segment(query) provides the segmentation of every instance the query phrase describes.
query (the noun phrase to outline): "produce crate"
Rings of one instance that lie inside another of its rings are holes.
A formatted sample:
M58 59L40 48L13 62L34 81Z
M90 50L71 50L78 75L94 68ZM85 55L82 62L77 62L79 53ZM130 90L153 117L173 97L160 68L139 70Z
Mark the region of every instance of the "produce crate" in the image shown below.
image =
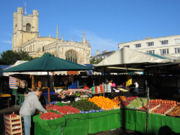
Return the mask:
M22 132L22 127L21 116L19 115L17 115L13 113L14 114L4 115L5 132L5 134L8 135L23 135Z
M174 117L180 117L180 104L177 104L177 105L170 109L166 114L166 115Z

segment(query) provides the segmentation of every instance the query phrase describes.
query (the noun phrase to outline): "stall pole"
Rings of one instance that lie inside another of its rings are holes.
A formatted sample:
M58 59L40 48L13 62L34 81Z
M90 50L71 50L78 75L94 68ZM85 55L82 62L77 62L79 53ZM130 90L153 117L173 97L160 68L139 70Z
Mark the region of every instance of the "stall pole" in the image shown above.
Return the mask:
M49 71L48 74L48 102L50 105L50 80Z
M31 76L32 82L32 89L33 91L35 86L34 83L34 75Z
M106 70L104 66L103 70L104 72L103 79L104 77L104 85L106 85L106 78L105 74ZM105 88L104 91L103 95L105 98L105 90L106 92Z
M148 128L149 114L149 98L150 100L149 93L149 89L148 85L147 80L145 82L147 95L147 104L146 117L146 135L148 134Z

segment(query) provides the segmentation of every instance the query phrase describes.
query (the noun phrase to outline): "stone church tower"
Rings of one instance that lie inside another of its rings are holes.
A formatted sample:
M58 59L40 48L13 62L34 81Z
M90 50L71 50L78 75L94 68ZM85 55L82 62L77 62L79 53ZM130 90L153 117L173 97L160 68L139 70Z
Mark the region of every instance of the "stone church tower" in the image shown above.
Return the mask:
M23 44L29 40L36 37L36 39L39 35L38 24L38 12L37 10L33 10L33 14L32 15L24 16L23 12L23 8L18 8L17 12L14 13L13 20L13 39L12 43L13 45L13 49L14 51L18 51L21 50Z
M59 39L59 29L57 26L57 32L56 37L39 37L38 18L38 14L39 14L37 10L33 10L33 14L29 15L24 15L23 12L23 8L18 8L13 17L13 32L12 47L13 51L24 51L28 52L29 55L33 57L39 57L43 55L45 53L50 53L57 57L81 64L90 64L91 48L89 44L85 38L85 33L83 33L82 41L80 42L76 42L71 40L69 41L64 41L63 38Z

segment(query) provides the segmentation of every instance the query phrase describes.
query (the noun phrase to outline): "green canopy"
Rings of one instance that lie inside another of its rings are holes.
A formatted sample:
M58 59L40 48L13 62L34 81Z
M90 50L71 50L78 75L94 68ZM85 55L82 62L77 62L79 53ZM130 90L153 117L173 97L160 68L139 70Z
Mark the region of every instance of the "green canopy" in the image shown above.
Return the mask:
M5 70L2 72L25 72L29 71L33 72L38 71L48 71L46 72L55 71L70 71L87 70L91 70L86 66L78 64L68 61L65 60L60 58L54 57L53 55L49 54L45 54L41 57L30 61L13 67Z

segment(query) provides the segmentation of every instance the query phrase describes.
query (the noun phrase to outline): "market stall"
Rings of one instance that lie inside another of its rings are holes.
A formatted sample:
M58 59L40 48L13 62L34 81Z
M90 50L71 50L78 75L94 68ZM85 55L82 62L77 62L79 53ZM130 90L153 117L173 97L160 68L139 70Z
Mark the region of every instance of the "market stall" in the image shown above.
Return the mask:
M90 133L95 133L103 131L111 130L112 129L121 128L136 131L143 133L152 133L157 135L164 127L169 129L176 133L180 133L180 129L178 123L180 122L179 113L179 105L176 101L172 101L159 99L152 99L136 97L116 97L112 100L102 96L98 97L94 96L93 98L90 98L87 100L97 105L101 109L83 110L79 107L80 113L72 114L65 114L60 118L54 120L60 120L64 119L64 123L61 125L56 125L60 133L64 135L74 135L75 132L79 135L86 135ZM134 51L130 53L125 53L126 49L125 49L120 53L118 52L108 58L100 63L96 68L98 70L104 72L115 72L140 71L144 71L145 68L150 65L155 65L158 63L171 63L172 61L166 58L155 56L151 56L147 54L141 53L134 53ZM40 121L43 121L45 123L51 121L53 125L54 118L50 120L42 120L39 115L34 117L35 126L40 127L42 126ZM37 135L41 133L41 128L36 128L35 133ZM44 134L51 134L51 129L45 131ZM57 113L63 114L60 112L56 112L55 110L51 110ZM95 91L94 95L96 93L96 89ZM148 115L148 120L146 119ZM104 63L109 62L111 63Z
M114 53L110 56L105 59L104 59L99 63L96 65L95 66L95 70L103 72L116 72L114 73L121 72L144 71L146 67L150 65L150 66L160 64L168 63L172 63L174 60L170 58L166 57L164 57L157 55L154 54L154 55L137 51L132 50L132 49L127 48L123 48Z
M146 133L148 132L149 124L149 94L150 96L149 82L148 75L152 75L151 74L149 71L149 67L156 65L170 64L174 63L175 60L167 57L163 57L158 55L145 53L137 51L135 51L125 47L119 50L112 55L103 60L98 64L94 68L98 71L110 73L114 72L116 73L120 73L125 72L123 73L134 72L143 72L141 73L147 75L145 80L144 82L145 86L145 90L147 94L147 98L146 119L145 123L144 123L146 127Z
M112 100L108 98L100 96L96 96L87 100L82 100L75 104L67 104L63 107L67 109L62 109L62 103L57 104L55 105L51 105L49 109L53 112L57 114L63 115L59 118L56 118L53 116L47 120L43 119L40 115L35 116L33 120L35 124L35 135L46 134L44 135L49 135L53 134L54 135L58 134L65 135L74 135L74 133L81 135L86 135L100 132L118 128L121 128L129 130L137 131L142 133L146 133L146 127L144 123L146 122L146 113L144 109L147 105L146 98L136 97L128 97L120 96L122 97L117 97ZM176 133L180 133L179 123L180 121L180 105L175 101L170 101L158 99L153 99L155 100L150 100L150 111L148 123L149 127L148 129L148 133L153 133L157 135L163 127L167 127ZM96 105L100 108L93 108L92 104ZM91 102L91 105L87 102ZM87 108L88 104L89 104L89 108Z
M57 109L60 108L56 106L52 106L51 111L56 113L52 114L52 118L44 119L40 115L34 116L35 130L35 134L38 135L44 134L45 135L57 134L68 135L74 135L75 131L79 135L86 135L89 133L95 133L112 129L118 128L122 128L141 132L142 133L150 133L152 132L158 134L161 127L167 126L174 132L179 133L180 129L178 128L178 124L180 121L179 115L179 111L176 112L176 106L178 106L177 102L165 102L169 105L163 105L166 103L161 100L156 102L156 101L151 100L148 102L147 98L129 97L128 98L124 97L118 97L112 100L104 97L94 97L87 100L97 105L100 109L85 110L87 109L78 108L72 105L74 108L79 109L79 112L71 112L67 111L66 113L57 111L58 110L67 110L65 109ZM122 64L114 66L114 68L110 67L109 69L117 69L121 65L120 69L122 69L125 71L129 70L131 71L138 70L144 68L144 65L150 65L146 63L140 63L142 64L137 63L135 68L129 63L129 69L127 68L127 64ZM103 93L100 88L95 89L93 94L97 94L99 90ZM146 126L145 122L148 122L149 127L148 128L148 132ZM102 66L102 70L107 66ZM149 115L149 119L147 121L147 115ZM162 111L158 112L157 110L161 110L162 107ZM150 110L146 112L147 108Z
M52 56L54 55L49 54L45 54L41 57L24 63L7 69L2 72L18 72L47 72L47 75L48 73L50 83L48 84L50 85L49 88L52 88L53 86L49 75L50 73L48 72L57 71L77 71L84 70L88 70L90 69L86 66L75 63L65 60L64 60L60 58ZM50 103L50 89L48 89L48 100Z

